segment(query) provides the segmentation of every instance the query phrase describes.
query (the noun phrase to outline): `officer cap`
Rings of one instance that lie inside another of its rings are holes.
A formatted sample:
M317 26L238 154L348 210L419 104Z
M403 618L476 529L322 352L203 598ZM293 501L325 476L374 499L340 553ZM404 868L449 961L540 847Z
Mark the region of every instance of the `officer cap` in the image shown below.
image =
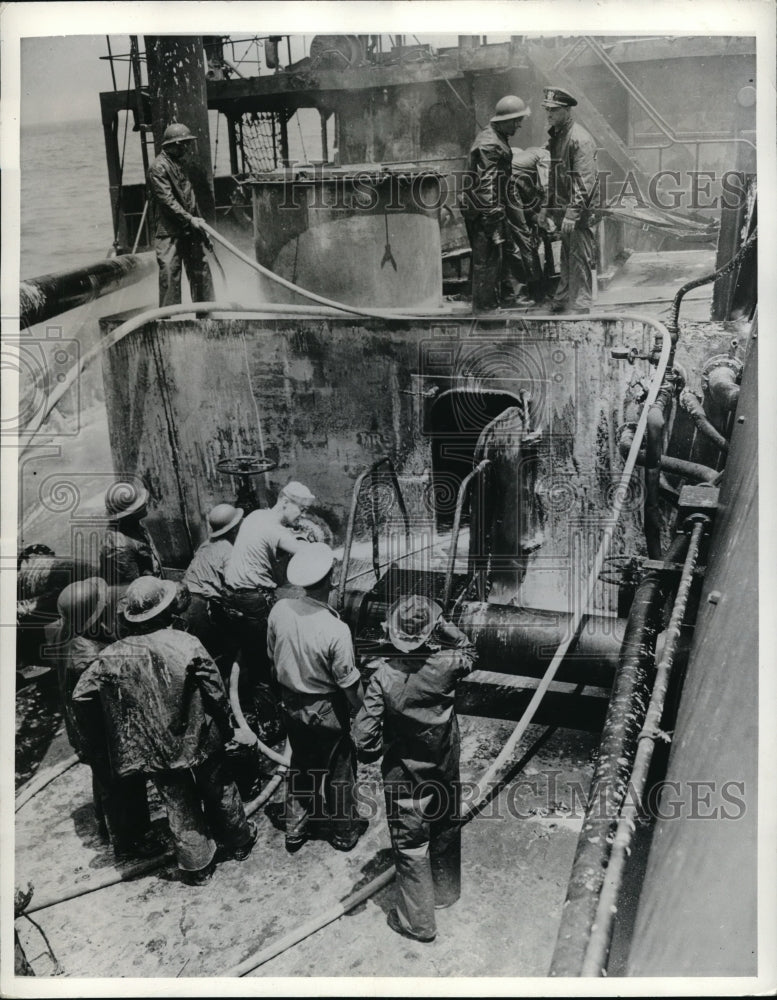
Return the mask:
M543 91L543 96L542 107L547 108L570 107L577 106L578 100L567 91L558 87L546 87Z

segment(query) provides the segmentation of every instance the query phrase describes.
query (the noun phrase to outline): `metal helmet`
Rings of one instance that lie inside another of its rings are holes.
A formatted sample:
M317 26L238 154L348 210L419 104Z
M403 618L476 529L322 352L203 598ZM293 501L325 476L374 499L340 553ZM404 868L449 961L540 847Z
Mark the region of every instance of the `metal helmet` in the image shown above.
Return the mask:
M107 585L105 580L99 577L92 577L70 584L62 590L57 601L57 609L68 631L73 635L80 635L88 631L99 618L107 606Z
M130 515L138 511L148 502L148 491L142 486L129 482L116 482L109 487L105 495L105 505L107 516L111 519L119 519Z
M176 598L178 591L176 582L149 576L141 576L129 585L125 597L124 617L129 622L143 622L155 617L167 609Z
M209 538L214 539L222 536L226 534L241 521L244 511L240 508L236 508L232 505L227 503L221 503L212 508L208 515L209 530Z
M186 125L179 123L173 123L166 128L163 136L162 147L176 143L191 141L195 141L195 137Z
M497 102L495 109L494 114L490 120L492 123L505 121L527 117L531 114L531 110L522 99L514 95L506 95Z

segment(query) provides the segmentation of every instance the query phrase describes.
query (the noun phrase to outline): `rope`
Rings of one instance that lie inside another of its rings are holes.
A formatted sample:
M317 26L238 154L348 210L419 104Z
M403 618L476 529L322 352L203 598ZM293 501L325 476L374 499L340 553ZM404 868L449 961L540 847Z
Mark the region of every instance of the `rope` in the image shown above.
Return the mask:
M39 772L19 790L15 800L15 813L18 813L23 806L58 777L76 765L80 762L78 756L74 754L43 772Z

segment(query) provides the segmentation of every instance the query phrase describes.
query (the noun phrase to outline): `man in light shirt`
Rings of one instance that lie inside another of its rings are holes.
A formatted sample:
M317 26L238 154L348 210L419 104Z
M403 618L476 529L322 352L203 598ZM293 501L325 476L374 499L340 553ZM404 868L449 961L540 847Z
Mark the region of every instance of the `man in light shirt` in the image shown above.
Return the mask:
M243 519L224 571L224 605L227 612L232 614L240 649L238 658L239 678L233 677L230 685L233 708L237 697L240 707L238 719L256 714L259 727L267 730L260 734L266 742L276 742L281 735L272 693L269 662L267 658L267 618L275 601L277 588L285 583L288 559L310 543L297 538L293 530L302 514L316 500L311 491L301 483L292 481L282 489L273 507L253 511Z
M269 613L267 645L279 691L292 755L286 795L286 849L293 854L309 839L311 820L329 818L329 841L336 850L351 851L366 827L357 815L354 790L356 770L355 753L350 734L350 717L361 705L362 689L349 629L329 603L334 554L325 543L313 543L293 557L288 566L288 582L305 588L304 597L280 600Z

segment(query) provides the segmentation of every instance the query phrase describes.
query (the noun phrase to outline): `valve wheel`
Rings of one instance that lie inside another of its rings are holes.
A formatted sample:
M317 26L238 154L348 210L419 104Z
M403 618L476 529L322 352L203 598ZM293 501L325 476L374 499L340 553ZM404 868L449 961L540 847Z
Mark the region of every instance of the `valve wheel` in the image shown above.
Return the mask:
M247 455L238 455L231 458L223 459L216 464L219 472L235 476L247 476L258 475L276 468L278 462L265 456Z

